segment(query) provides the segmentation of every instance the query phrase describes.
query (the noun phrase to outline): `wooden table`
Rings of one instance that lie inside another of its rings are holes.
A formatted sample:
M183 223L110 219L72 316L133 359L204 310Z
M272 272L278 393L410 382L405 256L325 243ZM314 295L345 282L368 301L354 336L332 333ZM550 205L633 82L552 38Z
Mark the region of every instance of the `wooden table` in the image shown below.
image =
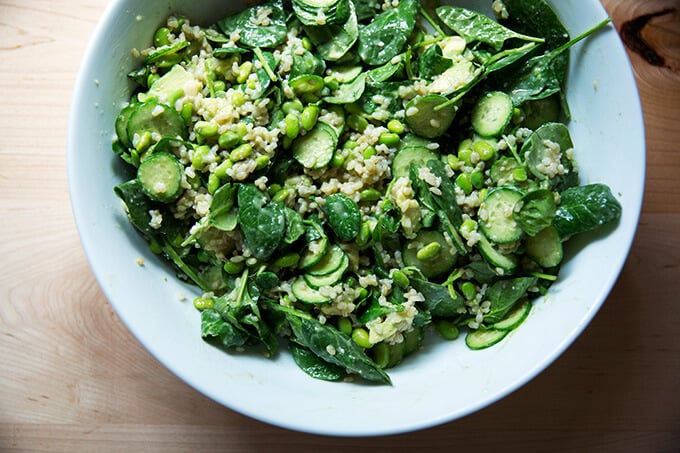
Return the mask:
M137 343L113 312L90 271L76 232L68 198L65 161L65 141L71 92L85 46L107 3L103 0L1 0L0 5L0 157L0 264L0 451L172 451L303 451L359 449L388 449L473 451L611 451L650 452L680 451L680 139L680 3L676 0L603 0L617 27L633 17L671 7L677 10L652 19L641 33L665 59L665 66L655 66L630 51L645 113L647 137L647 190L639 229L627 262L615 288L593 322L571 348L541 375L502 401L461 420L420 432L372 439L328 438L286 431L239 415L205 398L170 373Z

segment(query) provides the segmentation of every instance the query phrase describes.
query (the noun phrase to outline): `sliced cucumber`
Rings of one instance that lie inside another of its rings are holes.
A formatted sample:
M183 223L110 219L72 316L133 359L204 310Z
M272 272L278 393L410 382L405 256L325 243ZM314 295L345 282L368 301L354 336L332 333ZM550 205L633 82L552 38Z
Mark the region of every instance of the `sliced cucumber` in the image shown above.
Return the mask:
M340 246L333 244L319 262L309 268L306 272L306 274L314 276L324 276L332 273L338 269L342 265L345 255L346 255Z
M317 276L308 274L304 274L303 278L311 288L317 289L326 286L334 285L340 281L349 266L349 257L345 254L342 258L340 266L332 272L326 275Z
M490 328L495 330L508 331L515 329L527 318L531 310L532 305L527 299L514 306L506 315L503 319L491 325Z
M480 206L478 213L485 213L485 215L480 215L480 220L479 225L482 232L493 242L499 244L512 242L518 240L522 235L523 231L514 219L512 214L516 203L522 198L523 194L521 191L511 186L501 186L490 190Z
M152 137L157 134L160 137L170 137L175 138L180 137L183 139L187 139L187 129L181 115L173 107L151 100L137 105L127 121L126 131L129 139L132 143L136 134L139 138L146 132L150 133Z
M330 68L330 76L334 79L339 83L345 83L353 81L356 78L362 73L363 69L361 66L351 65L344 65L342 66L337 66Z
M193 76L180 65L175 65L165 74L152 84L148 92L148 96L155 96L159 98L167 98L173 96L178 90L182 90L182 94L186 83L193 81Z
M466 345L473 350L481 350L493 346L505 338L508 334L510 330L480 329L469 332L465 338Z
M553 154L553 150L545 144L551 142L559 146L561 157L560 162L555 162L568 166L564 158L564 152L574 146L567 125L560 123L546 123L533 132L523 145L520 151L520 156L526 156L526 164L528 168L535 177L542 180L548 179L548 177L541 168L545 166L547 162L551 162L557 157Z
M338 142L338 138L333 127L324 122L318 121L312 130L306 134L297 138L293 143L292 153L295 159L306 168L311 169L318 169L326 167L332 159Z
M136 108L136 104L130 104L122 109L115 121L115 129L116 135L119 141L124 147L128 148L132 148L132 143L130 138L127 132L127 125L130 117Z
M140 164L137 174L137 180L146 194L151 198L158 201L165 202L173 201L178 198L182 191L181 183L184 169L180 162L171 154L162 152L152 154Z
M441 275L453 269L457 259L456 249L450 246L442 233L436 230L421 230L414 239L406 243L402 251L402 258L406 266L415 266L422 272L424 276L429 278ZM423 259L418 258L419 251L429 244L434 242L439 244L439 250L433 255Z
M365 89L366 74L361 74L350 82L340 84L337 90L333 91L330 96L324 98L324 101L331 104L347 104L355 102L361 97Z
M518 260L516 256L504 254L495 249L486 237L482 234L477 245L480 253L491 267L501 269L504 274L510 274L517 268Z
M319 76L311 74L304 74L296 77L289 81L289 85L296 95L310 102L314 102L318 99L325 84L323 79Z
M504 131L511 119L513 114L513 104L511 98L505 93L498 91L487 93L478 99L471 113L471 124L474 131L482 137L494 137L498 136Z
M439 159L440 157L438 153L423 146L408 146L397 152L392 163L392 176L394 180L400 177L408 177L411 163L415 163L419 166L426 166L427 162L433 159Z
M322 227L316 223L312 223L311 226L313 234L313 239L308 239L308 243L302 253L298 266L299 269L306 269L320 262L327 252L329 244L329 240ZM311 233L307 233L308 238Z
M493 182L499 185L515 182L524 182L527 178L526 170L521 166L515 158L506 156L498 159L492 164L490 171L490 176Z
M549 226L533 236L526 237L526 251L528 256L541 266L547 268L555 267L560 264L563 258L563 251L562 242L555 226Z
M441 136L447 131L454 119L457 109L454 105L449 104L445 105L448 101L446 97L434 94L422 96L417 96L408 103L405 110L406 116L406 122L413 132L425 138L435 138Z
M307 283L304 278L299 277L291 284L291 290L296 299L304 303L313 304L323 304L331 302L331 297L325 296L315 289L311 288Z

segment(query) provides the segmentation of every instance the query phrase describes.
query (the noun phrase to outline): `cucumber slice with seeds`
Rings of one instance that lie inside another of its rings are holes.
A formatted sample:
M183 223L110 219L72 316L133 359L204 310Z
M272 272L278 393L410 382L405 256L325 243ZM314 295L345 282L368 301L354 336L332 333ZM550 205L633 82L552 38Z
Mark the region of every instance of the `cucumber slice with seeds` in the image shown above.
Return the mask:
M408 242L403 248L402 253L403 262L407 266L415 266L422 272L424 276L429 278L444 274L449 271L454 267L457 260L456 249L449 244L442 233L436 230L421 230L413 240ZM434 256L422 260L418 258L418 251L432 242L439 243L439 250Z
M332 298L325 296L315 289L310 287L304 279L300 277L293 282L291 286L291 291L295 297L295 298L304 303L313 304L322 304L329 303Z
M333 157L338 142L338 138L333 127L323 122L319 121L310 132L294 140L292 152L295 159L306 168L311 169L318 169L323 168L329 164Z
M526 237L526 249L527 255L531 258L538 264L543 267L548 268L554 267L560 264L563 258L563 251L562 242L557 230L554 226L549 226L533 236Z
M341 264L339 268L329 274L325 275L317 276L306 274L303 277L304 279L311 288L317 289L322 287L327 286L333 285L339 282L342 278L345 272L349 266L349 259L347 255L344 255Z
M506 330L482 329L469 331L465 338L466 345L473 350L481 350L493 346L505 338L510 331Z
M152 154L140 164L137 174L137 179L145 193L151 198L158 201L165 202L173 201L178 198L182 191L181 183L184 170L182 165L172 154L162 152Z
M408 177L411 163L415 163L419 166L425 166L429 160L436 159L440 157L438 153L423 146L409 146L398 151L393 160L392 165L392 176L395 180L400 177Z
M513 307L502 320L495 323L490 326L493 330L509 331L518 327L528 316L531 310L532 306L528 300L524 300Z
M514 219L512 214L516 203L522 199L523 193L519 190L511 186L502 186L490 190L480 206L478 213L480 220L479 225L482 232L493 242L499 244L512 242L518 240L522 236L523 231L519 225Z
M456 113L457 107L447 103L448 99L442 95L430 94L432 95L417 96L406 105L406 122L413 132L425 138L435 138L443 135L453 122Z
M324 276L332 273L338 269L342 264L345 257L345 253L339 245L333 244L319 262L309 268L306 272L308 275L317 276Z
M477 246L480 253L493 269L500 269L505 274L512 273L517 268L518 260L516 256L504 254L498 251L489 241L484 234L482 234L478 243Z
M143 103L138 104L128 119L126 129L128 139L134 144L135 136L141 137L145 132L149 132L153 136L157 134L160 137L170 137L175 138L180 137L183 139L187 139L187 131L184 121L179 113L173 107L151 100Z
M489 92L479 98L471 113L471 124L474 131L481 136L486 138L499 136L505 129L512 117L513 113L513 104L511 98L506 94L502 92Z

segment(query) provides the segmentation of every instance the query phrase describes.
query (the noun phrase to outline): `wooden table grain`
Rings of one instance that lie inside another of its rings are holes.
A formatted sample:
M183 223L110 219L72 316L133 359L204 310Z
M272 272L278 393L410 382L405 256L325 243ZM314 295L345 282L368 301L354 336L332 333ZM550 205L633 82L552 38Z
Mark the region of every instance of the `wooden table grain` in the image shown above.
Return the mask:
M106 0L0 0L0 325L0 451L340 451L350 449L429 451L570 451L663 452L680 451L680 89L680 3L676 0L602 0L618 28L635 17L664 11L648 21L638 34L663 61L645 58L629 49L644 109L647 149L647 183L642 215L634 244L619 280L595 319L570 349L542 374L503 400L466 418L419 432L375 438L334 438L297 433L263 424L225 408L199 394L170 373L139 345L115 315L91 273L77 236L68 196L65 160L67 119L75 76L88 41L107 4Z

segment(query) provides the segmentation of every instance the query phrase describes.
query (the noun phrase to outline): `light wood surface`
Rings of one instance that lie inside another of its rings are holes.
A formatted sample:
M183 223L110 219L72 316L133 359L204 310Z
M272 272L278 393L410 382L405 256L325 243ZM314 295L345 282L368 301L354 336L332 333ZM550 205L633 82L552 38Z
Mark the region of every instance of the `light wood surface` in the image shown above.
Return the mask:
M0 266L0 451L327 451L404 449L414 451L569 451L680 452L680 3L676 0L603 0L617 27L634 17L672 7L677 10L649 21L642 35L667 60L664 67L651 65L630 51L644 110L647 139L647 189L638 232L624 270L603 308L576 343L540 376L498 403L458 421L415 433L368 439L329 438L290 432L247 418L206 399L170 373L137 343L113 312L90 271L73 222L67 188L65 157L67 120L75 77L88 40L108 3L103 0L0 0Z

